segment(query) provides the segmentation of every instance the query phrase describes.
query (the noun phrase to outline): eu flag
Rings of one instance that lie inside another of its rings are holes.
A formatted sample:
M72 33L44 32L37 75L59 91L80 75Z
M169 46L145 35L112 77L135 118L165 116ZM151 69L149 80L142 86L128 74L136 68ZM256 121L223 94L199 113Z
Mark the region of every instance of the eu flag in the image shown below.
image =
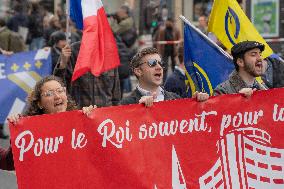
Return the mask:
M0 111L0 122L1 124L5 122L7 116L22 112L24 110L26 98L28 93L30 93L36 82L44 76L51 74L51 61L50 50L44 49L39 49L41 50L26 52L18 53L8 56L0 55L0 102L1 106Z
M212 95L215 87L220 83L228 79L229 75L232 71L234 69L234 65L230 57L226 56L220 49L210 42L205 36L195 30L198 30L185 22L184 29L184 58L185 66L187 70L188 74L187 75L189 87L188 96L192 96L195 91L205 92Z

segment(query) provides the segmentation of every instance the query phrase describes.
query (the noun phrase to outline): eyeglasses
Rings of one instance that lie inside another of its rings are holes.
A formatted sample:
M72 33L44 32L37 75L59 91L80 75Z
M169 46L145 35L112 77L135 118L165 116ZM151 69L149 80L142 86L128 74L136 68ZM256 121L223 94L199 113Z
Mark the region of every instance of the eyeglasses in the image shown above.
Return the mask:
M155 59L150 59L147 61L139 64L139 66L145 63L147 63L149 67L155 67L158 63L163 69L164 66L162 61L159 61Z
M58 88L54 90L49 90L41 94L41 96L48 97L52 97L56 95L54 94L60 95L66 92L66 88L65 87L62 87Z

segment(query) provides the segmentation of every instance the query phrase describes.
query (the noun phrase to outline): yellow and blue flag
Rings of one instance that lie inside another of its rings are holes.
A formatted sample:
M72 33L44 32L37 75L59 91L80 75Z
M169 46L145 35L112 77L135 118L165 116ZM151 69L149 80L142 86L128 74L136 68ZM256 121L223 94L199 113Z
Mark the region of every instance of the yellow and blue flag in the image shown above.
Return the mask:
M21 113L25 107L25 103L27 95L32 89L37 81L41 79L44 76L51 74L51 61L50 50L40 49L42 50L26 52L18 53L8 56L0 55L0 102L1 106L0 111L0 122L1 124L5 122L7 116L17 113Z
M200 91L205 92L212 95L215 87L220 83L228 79L229 75L232 71L234 69L234 65L230 57L226 56L216 45L209 41L206 37L199 33L191 26L185 23L184 28L184 58L185 66L187 70L187 84L189 85L188 96L192 96L195 91Z
M239 42L247 40L256 41L265 44L265 49L262 54L264 58L265 58L273 54L273 52L266 42L258 32L248 18L236 0L214 0L214 3L211 12L209 20L208 31L213 32L218 39L227 49L231 49L233 45Z

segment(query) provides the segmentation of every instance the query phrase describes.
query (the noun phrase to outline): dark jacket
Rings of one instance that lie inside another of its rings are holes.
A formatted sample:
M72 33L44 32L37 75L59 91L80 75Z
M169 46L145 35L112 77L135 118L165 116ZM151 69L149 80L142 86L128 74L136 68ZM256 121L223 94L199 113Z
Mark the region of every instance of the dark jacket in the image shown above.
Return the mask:
M11 51L16 52L14 53L20 52L25 50L25 45L23 40L19 34L14 32L13 32L6 27L2 27L1 29L0 27L0 48L7 51Z
M61 49L60 49L57 47L53 46L51 49L52 66L52 70L56 69L55 68L55 66L56 66L61 54Z
M27 15L26 14L17 12L14 16L9 19L7 23L7 27L11 30L15 32L18 32L19 26L25 27L28 28L29 20Z
M270 88L277 88L284 87L284 62L281 61L275 58L270 58L269 56L268 61L268 66L269 66L267 71L266 72L262 77L262 78L266 85Z
M187 96L187 91L185 82L186 78L186 76L182 74L179 70L175 69L173 73L172 74L168 76L164 85L165 90L169 91L177 94L183 98L186 98Z
M119 54L120 62L120 66L118 68L119 74L119 78L122 79L128 78L131 72L130 66L129 63L134 54L133 54L131 49L126 46L119 35L114 35L115 37L118 50Z
M123 105L132 104L138 104L140 99L141 99L142 95L138 89L136 89L129 95L131 96L126 97L121 100L121 104ZM174 93L166 91L165 89L164 91L164 100L172 100L180 98L180 96Z
M243 88L249 88L249 87L242 79L238 74L237 71L233 71L230 75L228 80L218 85L214 90L214 96L220 95L223 94L230 94L237 93ZM269 88L266 85L256 82L256 88L259 90L265 90Z
M2 148L0 148L0 169L5 170L14 170L14 164L12 150L10 146L7 150L6 150Z
M278 61L277 59L273 59L275 60L272 60L273 72L273 87L276 88L284 87L284 62Z
M34 38L38 38L43 36L43 16L38 12L33 12L29 17L29 26L28 24L29 30L29 36L30 40Z
M76 62L80 47L81 42L77 42L71 45L72 55L71 53L70 61L65 69L60 69L58 64L54 70L54 75L62 78L66 85L68 93L70 94L80 108L91 105L96 105L99 107L116 105L120 102L121 96L118 69L114 69L103 73L98 77L93 76L90 72L83 75L72 83L71 82L72 77Z
M175 56L177 54L178 46L177 44L170 45L160 44L155 44L154 47L156 47L161 55L163 57L164 57L166 48L168 46L172 46L173 48L173 55ZM166 27L164 26L160 26L160 27L157 31L157 32L154 37L154 41L165 41L169 39L166 39ZM171 41L177 41L181 39L181 34L178 28L174 26L172 29L172 33L173 37Z

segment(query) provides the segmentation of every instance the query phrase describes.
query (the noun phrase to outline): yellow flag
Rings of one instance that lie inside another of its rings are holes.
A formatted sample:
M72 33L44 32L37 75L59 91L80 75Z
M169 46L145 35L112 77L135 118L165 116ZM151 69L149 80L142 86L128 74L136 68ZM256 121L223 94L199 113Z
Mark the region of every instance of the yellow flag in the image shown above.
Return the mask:
M231 49L233 45L239 42L247 40L253 41L257 41L265 45L265 49L261 55L265 58L273 54L273 52L266 42L258 32L250 21L245 14L240 6L236 0L214 0L214 2L209 21L208 31L212 32L227 49Z

